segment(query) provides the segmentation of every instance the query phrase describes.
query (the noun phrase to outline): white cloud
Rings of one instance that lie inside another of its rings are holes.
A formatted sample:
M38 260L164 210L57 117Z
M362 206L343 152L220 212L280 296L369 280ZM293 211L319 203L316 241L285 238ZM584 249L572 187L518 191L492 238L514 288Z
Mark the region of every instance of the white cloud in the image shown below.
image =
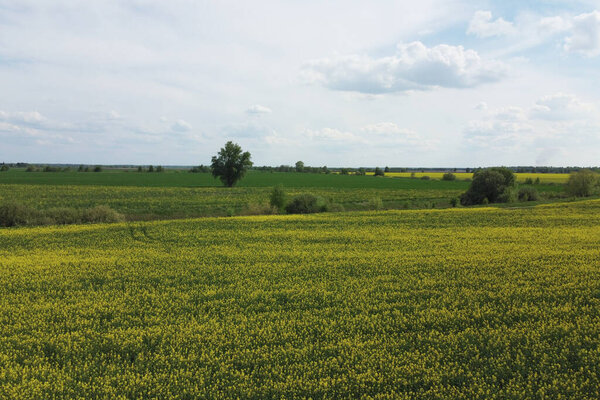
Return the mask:
M581 14L573 18L571 35L565 39L564 48L567 52L573 52L583 54L587 56L596 56L600 54L600 12L596 10L586 14Z
M551 17L545 17L540 20L537 25L537 29L540 34L547 35L551 35L559 32L563 32L571 28L572 24L568 19L561 16L555 16Z
M39 126L44 124L48 121L43 115L36 111L29 111L25 112L21 111L17 112L8 112L0 110L0 121L12 122L14 123L32 125Z
M309 81L319 83L331 89L375 94L379 93L398 92L414 90L425 90L437 87L460 88L474 87L484 83L497 81L504 77L507 69L505 65L499 62L483 60L475 50L466 50L462 47L442 44L429 48L417 40L411 43L398 45L396 54L390 57L374 58L358 55L353 55L309 61L304 66L304 76Z
M257 104L251 106L245 111L249 114L256 115L268 114L272 112L270 108Z
M512 23L500 18L498 18L492 22L492 13L489 11L484 11L480 10L474 14L469 24L467 34L472 34L482 38L507 35L514 33L515 29Z
M543 97L537 100L535 105L530 112L531 117L535 118L553 120L560 120L577 119L586 117L593 112L594 108L592 104L583 102L573 95L571 94L557 93L555 94Z
M488 105L487 103L482 101L483 102L479 102L474 108L477 110L484 111L488 109Z
M187 122L184 120L180 119L171 125L171 129L174 131L179 132L187 132L191 130L192 126Z
M573 95L560 93L539 98L531 107L526 108L511 106L491 111L484 118L467 122L463 132L466 144L478 148L536 152L540 151L537 160L539 164L553 159L549 156L557 157L562 156L562 152L550 151L557 146L567 148L578 138L578 145L584 145L589 139L588 146L593 146L594 131L600 130L600 120L587 118L595 109L593 105L583 102ZM594 142L599 142L597 137Z

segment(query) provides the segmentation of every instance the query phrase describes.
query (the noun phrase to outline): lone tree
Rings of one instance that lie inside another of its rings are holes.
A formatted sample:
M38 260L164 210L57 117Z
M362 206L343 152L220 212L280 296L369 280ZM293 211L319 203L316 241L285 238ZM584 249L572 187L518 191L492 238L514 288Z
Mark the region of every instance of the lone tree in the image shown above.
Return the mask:
M471 185L467 191L460 196L461 205L470 205L501 202L505 202L509 197L508 195L515 185L515 177L513 173L510 169L503 167L494 167L475 171Z
M304 163L301 161L297 161L295 165L296 172L304 172Z
M211 171L213 176L219 178L226 186L231 187L239 180L243 177L246 172L253 164L250 159L252 155L248 152L242 152L242 148L238 144L228 141L223 149L222 147L217 156L212 156Z

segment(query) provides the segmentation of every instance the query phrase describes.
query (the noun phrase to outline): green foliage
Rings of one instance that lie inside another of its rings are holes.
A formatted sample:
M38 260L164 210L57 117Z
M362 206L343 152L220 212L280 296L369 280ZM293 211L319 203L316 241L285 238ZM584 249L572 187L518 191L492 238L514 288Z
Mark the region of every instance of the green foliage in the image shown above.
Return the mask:
M531 186L526 186L519 188L518 195L518 200L521 201L538 201L539 199L539 194L536 188Z
M420 179L423 180L429 180L431 179L430 176L426 175L423 176L422 175Z
M380 197L373 197L375 198L371 198L368 203L368 208L372 210L381 210L383 207L383 203Z
M155 172L154 171L154 166L152 165L151 164L148 168L148 172L151 173Z
M390 169L387 165L384 169L385 174L386 173L390 172Z
M295 165L295 168L296 172L304 172L304 163L301 161L297 161Z
M534 180L530 177L529 177L525 179L524 184L527 185L532 185L534 184Z
M588 169L584 169L570 174L569 179L566 185L566 192L572 196L581 197L585 197L589 196L593 194L597 191L599 183L599 178L598 174Z
M453 207L457 207L458 203L459 205L460 200L459 198L453 197L450 201L451 206Z
M442 180L447 181L454 181L456 180L456 176L454 173L450 172L446 172L442 177Z
M340 171L340 175L349 175L349 169L345 168L341 168Z
M280 211L282 211L285 209L287 197L282 185L276 185L273 189L270 195L269 202L270 200L270 206Z
M9 166L5 164L1 164L0 167L0 172L10 171L9 170Z
M225 186L231 187L244 176L247 170L253 165L251 161L251 156L249 152L243 152L240 146L230 141L219 151L218 156L212 156L211 170L213 176L220 179Z
M163 167L159 165L158 167L157 165L156 171L157 173L161 173L164 172L164 168Z
M102 167L100 165L96 165L93 170L93 172L102 172Z
M510 191L515 185L515 177L510 169L502 167L495 167L475 171L472 180L471 185L467 191L461 195L461 204L466 205L483 204L486 199L488 203L503 202L509 201L513 199L515 195Z
M366 171L364 167L363 169L362 167L358 169L355 173L355 175L360 176L364 176L366 175Z
M381 169L382 168L376 167L374 172L374 176L381 176L381 177L385 176L385 172Z
M83 209L78 209L70 207L57 207L39 210L26 205L11 202L0 204L0 226L8 227L15 226L56 225L90 223L101 223L120 222L124 220L124 216L107 206L102 205L91 208Z
M294 214L305 214L323 212L327 211L328 208L326 203L322 198L315 196L311 194L303 194L296 196L287 204L285 208L287 213Z
M32 215L30 208L18 203L11 202L9 203L0 204L0 226L7 227L17 226L22 225L26 225L31 219Z

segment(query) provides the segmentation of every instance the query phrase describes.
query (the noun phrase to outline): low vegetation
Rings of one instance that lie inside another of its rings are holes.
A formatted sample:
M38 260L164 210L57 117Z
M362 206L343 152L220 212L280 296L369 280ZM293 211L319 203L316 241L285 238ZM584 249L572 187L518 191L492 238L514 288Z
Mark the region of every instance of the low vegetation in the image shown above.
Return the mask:
M101 205L85 209L79 209L64 207L51 208L43 210L39 210L22 204L14 203L4 203L0 205L0 226L6 227L21 226L52 225L90 223L100 223L119 222L124 221L124 216L108 207Z
M568 194L578 197L586 197L596 193L598 191L600 182L599 176L597 173L587 169L585 169L571 174L566 185L566 190Z
M0 399L124 398L223 398L522 399L596 399L600 385L599 272L600 201L595 200L513 209L470 208L187 220L76 226L0 229Z

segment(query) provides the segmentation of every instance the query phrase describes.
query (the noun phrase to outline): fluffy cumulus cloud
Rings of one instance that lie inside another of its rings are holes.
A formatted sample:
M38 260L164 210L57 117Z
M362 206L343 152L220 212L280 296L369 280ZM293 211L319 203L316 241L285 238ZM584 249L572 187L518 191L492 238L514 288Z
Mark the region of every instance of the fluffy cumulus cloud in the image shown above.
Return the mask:
M425 90L437 87L456 88L474 87L485 83L498 81L505 76L507 68L503 63L482 59L476 51L457 46L442 44L429 48L419 41L406 44L399 44L395 55L387 57L375 58L363 55L352 55L316 60L306 63L304 67L305 77L310 81L319 83L331 89L375 94L416 90Z
M564 49L569 52L581 53L587 56L595 56L600 55L600 12L596 10L593 12L579 15L573 18L572 25L571 35L565 38Z
M500 18L493 20L492 13L489 11L477 11L473 16L469 24L467 32L469 34L484 38L498 36L508 35L514 33L515 29L512 23Z
M270 108L257 104L250 106L246 111L248 114L255 115L269 114L273 111Z

